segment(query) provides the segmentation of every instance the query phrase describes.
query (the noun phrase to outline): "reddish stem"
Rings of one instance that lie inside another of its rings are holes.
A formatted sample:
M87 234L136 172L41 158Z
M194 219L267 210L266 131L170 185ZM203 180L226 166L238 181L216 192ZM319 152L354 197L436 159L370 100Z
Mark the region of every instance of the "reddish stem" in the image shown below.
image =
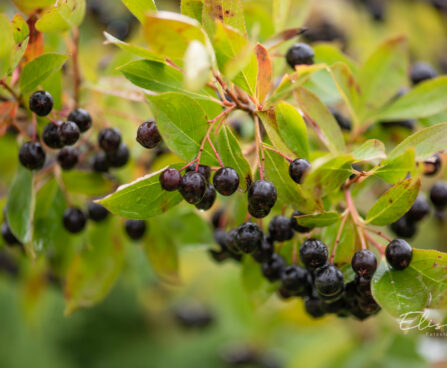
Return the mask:
M363 226L365 230L376 234L384 239L389 242L391 242L391 238L390 238L387 236L382 232L373 228L367 226Z
M223 163L215 147L210 138L211 137L208 137L208 141L217 159L218 160L221 167L224 167Z
M294 160L292 159L278 150L265 144L263 144L263 146L264 148L269 150L278 154L288 161L288 162L292 162Z
M179 172L180 170L180 172L184 170L194 163L197 162L197 158L196 158L190 162L183 167L178 170Z
M385 246L379 243L372 237L368 234L366 233L365 235L366 239L378 249L381 255L384 255L385 253Z
M336 252L337 248L341 238L341 235L343 231L345 224L350 213L349 211L346 211L345 215L343 217L339 228L337 233L333 248L331 253L330 262L332 265Z
M292 251L292 263L295 265L297 265L298 261L298 254L297 247L297 243L298 242L294 241Z
M256 147L258 163L260 174L260 179L263 180L264 176L264 171L265 155L261 138L260 127L258 118L255 114L254 118L255 124L255 133L256 143L257 147Z

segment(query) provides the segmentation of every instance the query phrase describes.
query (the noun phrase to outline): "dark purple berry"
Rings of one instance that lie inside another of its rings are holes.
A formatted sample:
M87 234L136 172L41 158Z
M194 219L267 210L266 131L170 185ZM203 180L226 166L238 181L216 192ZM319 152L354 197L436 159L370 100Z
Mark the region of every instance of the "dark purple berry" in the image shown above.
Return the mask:
M444 209L447 205L447 182L443 181L438 181L440 182L435 183L431 189L430 192L430 198L434 206L438 209Z
M436 70L428 63L424 62L418 62L414 64L413 64L410 71L410 78L413 84L414 85L415 85L424 81L427 80L435 78L437 74Z
M301 158L297 159L296 159L290 163L289 170L289 174L290 176L296 183L301 184L302 180L303 177L310 168L311 167L310 163L306 160Z
M415 201L411 208L407 213L406 216L408 220L414 222L418 222L420 221L430 213L430 207L424 196L420 195L419 195Z
M261 263L267 262L272 256L274 252L274 244L272 240L267 237L264 236L264 239L260 247L253 252L252 255L253 259L258 262Z
M307 239L301 246L299 251L301 260L306 267L311 270L322 266L327 262L328 256L328 251L327 247L324 243L319 240L315 239Z
M136 220L130 219L125 222L125 229L128 236L133 240L137 240L141 239L144 235L146 231L146 222L143 220Z
M69 207L64 212L63 219L63 223L66 230L72 233L77 233L81 232L84 228L87 222L87 218L83 211L76 207Z
M76 143L78 140L80 136L80 132L79 128L75 123L71 121L68 121L63 123L58 126L58 134L63 145L67 145L70 146Z
M119 168L125 166L129 160L130 154L128 147L124 144L121 144L117 151L113 152L106 153L106 156L110 166L115 168Z
M271 210L270 208L255 208L249 204L248 207L248 211L250 214L252 216L256 218L262 218L267 217Z
M95 172L104 173L104 172L108 172L110 166L107 157L106 153L104 151L100 151L96 153L95 154L92 159L92 167Z
M105 128L100 131L98 135L98 143L101 148L106 152L110 153L112 152L116 152L119 148L121 144L121 134L119 130L115 128Z
M290 67L294 69L298 65L312 65L314 62L314 56L315 54L311 46L303 43L297 43L293 45L293 46L289 48L286 54L286 60Z
M402 270L408 267L412 259L412 248L405 240L399 239L395 239L388 244L386 248L386 253L385 251L387 261L394 269L398 270Z
M367 277L371 277L377 269L377 259L374 253L369 250L363 249L356 252L353 257L351 261L352 268L358 275Z
M358 304L361 310L369 315L371 315L375 314L380 311L380 307L371 295L362 295L358 300Z
M161 173L159 178L162 188L167 191L174 191L179 189L181 185L182 181L182 177L180 172L176 169L172 168L168 168Z
M31 170L36 170L41 169L44 165L46 157L46 153L39 142L27 142L22 145L19 151L19 159L22 165L27 168Z
M307 298L305 302L305 307L306 311L311 317L316 318L320 318L324 316L325 315L324 302L317 298Z
M336 266L332 265L326 265L319 268L314 271L314 275L315 279L314 283L316 291L322 298L331 297L341 294L344 289L344 278L342 273Z
M199 165L198 171L197 172L201 174L205 178L208 183L210 178L211 173L211 169L209 166L205 165ZM192 164L186 168L185 172L196 172L196 163Z
M296 219L296 217L298 217L304 215L304 214L299 211L294 211L291 216L291 221L292 227L296 232L303 233L307 233L311 231L311 228L306 227L299 225Z
M222 209L218 209L212 214L211 221L213 225L214 228L216 229L225 227L224 224L225 219L224 217L225 211Z
M398 236L404 238L411 238L416 234L417 230L416 224L413 222L408 220L407 216L404 216L398 220L390 225L391 230Z
M59 164L63 170L70 170L74 168L78 162L78 156L79 154L77 150L71 147L64 147L59 151L57 156L57 160Z
M347 131L351 131L352 127L351 121L338 112L338 111L331 109L332 114L341 129Z
M266 262L261 265L261 269L263 274L268 280L272 282L280 279L282 270L286 267L286 261L281 256L276 253L274 253L270 259Z
M249 205L249 209L250 208L255 211L265 210L269 210L273 207L276 202L277 198L277 192L275 187L270 181L264 180L258 180L250 185L247 196Z
M308 287L308 271L296 265L291 265L284 268L281 273L281 284L284 289L291 291L297 294L297 295L301 295L305 292Z
M234 193L237 189L239 185L239 177L237 173L233 168L227 167L222 167L214 174L213 181L214 186L219 193L225 196L229 196Z
M4 221L1 226L1 231L2 237L6 244L11 245L15 245L20 243L13 233L12 232L10 227L7 221Z
M195 205L197 209L204 210L206 210L205 211L210 209L214 203L217 195L213 185L209 184L208 183L207 188L204 196L200 201L200 202Z
M140 143L144 148L150 149L156 147L162 139L157 127L155 120L148 120L139 126L136 139L138 143Z
M103 220L108 216L109 212L105 207L98 203L93 202L89 202L88 205L88 218L96 222L99 222Z
M53 107L53 99L50 93L43 91L37 91L32 94L30 98L29 103L30 110L39 116L47 116L51 111Z
M200 305L193 304L189 305L183 306L177 308L174 313L176 319L179 324L186 328L204 328L208 326L213 322L214 318L213 314L207 309Z
M207 183L205 178L200 173L194 172L186 172L182 178L182 182L180 188L180 192L186 201L191 204L196 204L201 201L205 194L207 187Z
M45 126L45 127L43 131L42 138L45 144L49 147L55 149L59 149L63 147L63 143L61 142L60 137L58 131L58 127L55 123L50 123Z
M92 119L90 115L86 110L81 108L77 108L70 113L68 117L68 120L74 122L79 128L80 132L84 132L91 128L92 124Z
M263 233L261 229L256 223L247 222L238 227L235 239L238 248L244 253L251 253L260 248L264 239Z
M362 276L357 274L355 278L355 285L357 293L361 295L371 295L371 277L366 276Z
M280 242L286 241L292 239L294 234L292 226L292 222L290 218L283 216L276 216L270 221L268 231L269 229L269 235L272 240Z

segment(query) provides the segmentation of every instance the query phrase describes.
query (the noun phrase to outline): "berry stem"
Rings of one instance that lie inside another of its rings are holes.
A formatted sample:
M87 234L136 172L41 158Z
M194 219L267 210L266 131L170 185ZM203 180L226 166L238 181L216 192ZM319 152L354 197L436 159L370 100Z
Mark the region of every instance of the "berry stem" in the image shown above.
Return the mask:
M295 265L299 264L298 263L298 251L297 242L296 239L293 243L292 254L292 263Z
M337 233L333 248L331 254L330 260L330 264L333 264L333 262L336 252L338 245L340 242L342 233L348 217L349 217L350 213L349 209L348 211L347 209L344 214L340 225Z
M259 119L257 115L254 115L256 143L256 148L258 163L260 174L260 179L263 180L264 178L264 173L265 155L262 142Z
M365 239L365 233L363 232L360 215L359 215L357 210L354 204L352 198L351 193L347 188L345 191L345 197L348 211L350 212L353 221L356 226L356 227L359 237L361 243L362 249L367 249L367 245Z
M32 140L35 142L37 139L37 119L35 114L33 112L32 114L32 127L33 131L32 136Z
M390 238L387 236L382 232L371 227L362 225L362 226L365 230L373 233L381 237L386 240L386 241L391 242L391 238Z
M20 103L20 96L14 91L12 87L7 84L4 80L0 80L0 85L4 87L12 96L16 101Z
M379 243L371 236L367 233L365 233L365 236L367 240L377 248L382 256L385 254L385 246Z
M177 171L181 171L180 172L184 170L194 163L197 162L197 158L195 158L195 159L191 161Z
M217 159L218 160L221 167L224 167L223 163L220 156L217 151L215 147L210 138L211 137L208 137L208 141Z
M288 161L288 162L292 162L294 160L292 159L275 148L272 147L264 143L263 142L263 146L264 148L269 150L278 154Z
M64 183L62 179L61 173L61 169L59 165L54 165L53 170L54 176L62 192L63 193L69 207L73 206L69 196Z

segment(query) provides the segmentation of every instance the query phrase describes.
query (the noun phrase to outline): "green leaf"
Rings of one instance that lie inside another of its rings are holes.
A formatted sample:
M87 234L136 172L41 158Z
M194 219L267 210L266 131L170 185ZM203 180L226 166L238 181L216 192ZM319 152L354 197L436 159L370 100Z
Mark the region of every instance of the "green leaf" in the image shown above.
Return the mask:
M276 122L280 136L290 150L300 157L308 159L309 157L309 146L306 126L303 119L295 107L285 102L280 102L275 107Z
M200 105L190 97L179 93L170 92L159 95L147 96L153 113L157 121L157 126L167 146L175 153L188 162L192 161L197 155L199 151L201 143L204 138L209 127L209 119ZM209 144L205 144L200 163L217 166L218 162Z
M407 175L415 170L416 165L415 156L415 152L413 148L408 148L405 152L395 158L383 160L380 165L374 168L374 175L379 177L384 180L392 184L394 184L404 179Z
M36 23L36 29L41 32L50 33L57 33L67 31L81 24L85 14L86 4L85 0L61 0L56 2L53 6L44 11L41 17Z
M148 12L157 10L154 0L121 0L124 4L141 23L144 23L145 15Z
M310 192L315 198L323 198L333 192L338 190L340 187L352 173L352 163L354 159L352 155L343 155L335 157L329 156L323 157L313 162L310 170L305 177L302 185L304 189Z
M24 54L26 50L29 40L29 28L27 23L25 19L20 14L16 14L12 21L13 35L15 46L11 55L11 60L8 72L8 74L12 74L14 70L17 66Z
M365 142L360 146L356 148L352 151L352 154L356 160L361 161L369 161L386 158L385 145L380 141L376 139L370 139Z
M385 121L412 119L422 118L431 116L441 112L447 110L447 102L445 98L447 94L447 76L444 76L426 81L417 85L406 94L396 100L380 112L376 118L376 120Z
M273 81L273 65L272 60L268 51L264 46L258 43L255 48L256 58L257 56L258 70L257 80L256 97L259 104L262 104L269 92L271 88Z
M63 74L62 70L58 70L51 75L44 81L41 84L42 89L48 92L52 95L54 104L53 105L53 109L57 111L62 108L62 99L63 89L64 89L62 80Z
M346 64L346 65L350 71L355 72L357 68L355 62L341 51L335 45L326 43L322 43L314 46L313 47L315 54L315 64L322 63L330 65L332 70L336 65L332 65L337 63L341 65ZM338 68L339 66L335 67Z
M330 111L315 94L308 90L300 87L296 91L296 97L299 105L308 123L314 128L321 139L331 152L339 153L345 150L345 144L341 129Z
M242 5L240 0L204 0L203 4L202 15L203 26L211 37L216 29L216 23L221 23L231 27L237 30L243 34L246 34L246 29Z
M202 14L203 4L204 0L181 0L181 13L187 16L195 19L199 22L201 23L202 21Z
M7 73L10 66L11 57L14 47L14 43L13 28L8 18L5 14L0 14L0 28L2 31L2 40L0 43L0 79Z
M356 226L349 217L342 230L335 254L334 259L334 263L338 265L341 264L349 264L349 268L352 270L350 265L352 256L355 251L356 247ZM341 220L339 217L338 221L327 227L323 228L322 233L322 239L327 246L328 246L329 254L332 254L333 249L336 239L341 224Z
M59 70L67 60L67 56L61 54L53 53L48 53L41 55L30 62L26 64L22 71L20 79L20 88L23 93L27 93L33 91L41 83L53 73L57 70Z
M262 274L260 265L251 258L253 257L245 256L242 262L241 273L242 285L245 292L248 296L251 303L256 307L264 304L277 289L277 285L273 283L268 282L266 278Z
M408 137L397 146L392 151L389 155L389 158L394 158L402 154L410 147L414 147L416 154L416 158L419 160L423 160L432 156L437 152L446 150L447 144L447 123L441 123L421 130Z
M408 65L407 43L404 37L398 37L388 40L379 46L360 69L358 75L358 81L362 94L360 104L363 120L367 117L369 111L373 111L380 108L393 97L406 82Z
M274 21L275 31L278 32L282 31L286 26L288 18L290 14L293 2L292 0L273 0L273 17Z
M131 183L121 186L113 193L98 202L108 209L112 213L119 215L125 218L138 219L145 219L165 212L180 203L182 199L181 195L177 192L170 192L162 190L159 180L159 174L166 168L142 177Z
M70 171L62 171L62 179L64 183L65 187L68 192L83 194L91 197L100 196L108 193L114 189L114 183L102 175L98 173L83 171L72 170Z
M387 191L376 201L367 214L366 222L376 225L382 226L390 224L396 221L404 215L410 209L417 197L420 189L421 183L420 178L409 178L392 187Z
M238 141L229 127L224 125L219 132L216 139L216 148L221 158L224 165L225 166L234 168L237 172L239 176L240 182L239 184L244 190L247 189L247 179L252 179L251 167L243 155Z
M103 33L106 39L105 44L112 44L117 46L123 50L128 52L134 55L139 56L145 59L164 63L165 58L157 55L153 52L145 48L127 43L122 41L118 39L106 32Z
M26 244L30 242L32 238L32 229L35 195L33 184L33 175L31 171L19 166L19 168L15 178L9 191L7 203L7 217L10 228L17 239Z
M314 228L319 227L325 227L331 225L336 222L340 220L340 215L338 212L330 211L329 212L325 212L317 214L313 214L303 215L296 217L296 220L298 224L304 227Z

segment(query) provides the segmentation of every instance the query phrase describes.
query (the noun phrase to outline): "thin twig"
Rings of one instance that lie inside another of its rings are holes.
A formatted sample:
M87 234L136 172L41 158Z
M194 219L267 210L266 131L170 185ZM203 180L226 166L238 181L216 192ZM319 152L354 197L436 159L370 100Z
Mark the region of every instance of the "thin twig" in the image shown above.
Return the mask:
M264 176L265 152L264 154L264 151L261 137L259 119L255 114L254 118L255 126L255 136L257 147L257 156L260 174L260 179L263 180Z
M263 146L264 148L269 150L278 154L288 161L288 162L292 162L293 160L293 159L284 154L275 148L272 147L263 143Z
M384 234L384 233L380 231L375 229L368 226L361 225L365 230L370 232L374 233L379 236L386 240L386 241L391 242L391 238L390 238Z
M385 254L385 246L377 242L373 237L366 233L365 235L366 239L378 249L382 256L383 255Z
M346 210L344 215L343 216L342 220L337 233L333 248L331 253L330 262L332 265L335 256L338 245L341 239L341 235L342 233L348 217L349 217L350 213L350 211L348 210Z

